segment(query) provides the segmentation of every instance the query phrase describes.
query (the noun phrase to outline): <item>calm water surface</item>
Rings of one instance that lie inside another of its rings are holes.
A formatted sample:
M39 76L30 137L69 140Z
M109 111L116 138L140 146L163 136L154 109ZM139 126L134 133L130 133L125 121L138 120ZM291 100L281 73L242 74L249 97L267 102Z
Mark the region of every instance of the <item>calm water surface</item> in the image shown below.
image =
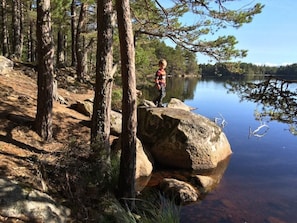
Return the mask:
M223 129L230 143L233 153L227 168L219 185L200 202L184 206L181 211L181 223L242 223L246 222L253 223L270 223L297 222L297 136L289 131L291 124L273 120L269 117L259 118L263 105L247 100L242 100L238 94L228 91L229 85L224 82L209 80L182 80L177 81L169 80L167 98L176 97L184 100L186 104L199 109L193 111L212 119L225 120L227 124ZM257 135L249 134L263 124L267 125L258 131ZM296 92L297 86L293 85L289 88ZM183 86L181 90L176 84L177 83Z

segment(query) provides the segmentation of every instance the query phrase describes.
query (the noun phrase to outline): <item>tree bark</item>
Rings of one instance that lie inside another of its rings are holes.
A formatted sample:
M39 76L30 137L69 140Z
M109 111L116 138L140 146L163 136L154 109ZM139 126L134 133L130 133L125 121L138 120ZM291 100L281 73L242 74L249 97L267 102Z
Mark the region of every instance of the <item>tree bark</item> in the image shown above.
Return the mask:
M86 17L87 13L87 4L83 3L82 3L78 22L77 26L76 35L76 39L75 37L76 42L75 47L76 51L77 67L77 74L78 80L83 81L85 77L86 73L86 69L85 71L87 61L86 60L86 56L84 46L84 42L81 34L82 34Z
M7 7L6 0L2 0L1 9L2 20L1 25L2 29L1 38L2 48L2 52L3 56L8 57L9 53L8 35L7 24L7 14L6 9Z
M33 52L33 19L29 18L29 26L27 30L27 58L28 62L30 62L34 61L33 58L33 54L32 56ZM28 9L31 14L32 12L32 2L29 2L28 5Z
M64 48L65 44L64 42L65 40L64 35L61 29L61 27L58 31L57 36L57 51L56 66L59 68L65 65L65 53Z
M76 9L76 7L75 0L73 0L71 4L71 66L76 66L76 42L75 25Z
M21 55L22 46L21 45L22 36L21 35L21 23L22 25L21 18L21 1L19 0L14 0L13 3L13 12L12 16L13 24L13 55L16 59L20 59Z
M28 59L30 62L34 62L36 59L36 45L34 37L34 23L33 19L30 19L30 22L28 32L29 32L28 35Z
M20 59L21 59L23 51L24 41L24 5L22 1L19 2L20 12L20 44L19 49Z
M35 121L35 125L37 133L46 141L52 140L52 119L53 97L53 88L54 66L53 68L54 52L52 34L51 25L50 4L50 0L37 0L37 41L38 65L37 67L38 71L37 86L38 84L37 107L37 111Z
M119 197L123 199L127 203L129 207L133 209L135 204L134 202L135 194L135 181L136 147L137 116L136 93L135 59L135 54L133 33L131 20L129 0L116 0L117 17L120 43L121 68L123 92L122 109L122 133L121 148L122 148L121 157L119 183ZM125 198L130 198L126 200Z
M113 38L113 30L112 15L113 13L112 0L97 0L97 22L98 26L97 35L97 48L96 71L96 77L95 94L91 130L91 139L92 145L95 150L95 153L99 156L103 152L106 158L105 163L106 168L110 166L110 122L111 104L111 100L113 80L113 74L112 70L113 64L113 54L112 50ZM108 171L108 169L102 171Z

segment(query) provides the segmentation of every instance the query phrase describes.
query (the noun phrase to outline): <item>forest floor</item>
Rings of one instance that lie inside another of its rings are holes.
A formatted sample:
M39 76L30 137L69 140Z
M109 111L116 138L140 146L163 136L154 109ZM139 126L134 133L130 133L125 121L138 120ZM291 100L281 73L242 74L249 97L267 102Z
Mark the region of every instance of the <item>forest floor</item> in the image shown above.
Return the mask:
M93 92L92 87L82 84L78 86L76 82L71 83L64 77L71 77L73 71L65 69L62 75L58 77L59 83L58 94L66 100L69 105L61 104L58 102L54 102L53 109L53 140L45 144L33 129L33 122L36 114L37 94L37 87L36 72L31 68L23 66L18 66L12 71L4 74L0 74L0 95L1 99L0 106L0 177L11 180L15 180L31 187L48 193L55 198L66 204L71 204L77 208L74 219L90 219L85 222L92 222L91 218L96 218L92 212L91 202L94 197L95 192L89 189L83 191L84 184L79 174L84 172L88 168L87 163L90 153L89 143L90 135L90 129L88 125L90 118L77 112L68 106L77 101L82 101L93 97Z

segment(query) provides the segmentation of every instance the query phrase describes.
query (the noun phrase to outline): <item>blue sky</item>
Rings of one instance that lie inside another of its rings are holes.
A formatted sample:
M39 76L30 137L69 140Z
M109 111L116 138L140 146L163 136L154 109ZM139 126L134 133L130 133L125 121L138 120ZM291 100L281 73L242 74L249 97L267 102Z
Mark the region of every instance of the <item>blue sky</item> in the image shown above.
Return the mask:
M274 0L240 0L241 4L243 5L249 2L254 4L258 2L264 4L265 6L261 14L256 15L251 23L245 24L240 29L232 29L230 28L223 30L222 35L234 35L238 41L236 48L248 50L248 56L244 58L240 59L240 61L250 63L276 66L297 63L297 0L280 0L282 1ZM197 58L199 63L208 63L210 59L197 53Z

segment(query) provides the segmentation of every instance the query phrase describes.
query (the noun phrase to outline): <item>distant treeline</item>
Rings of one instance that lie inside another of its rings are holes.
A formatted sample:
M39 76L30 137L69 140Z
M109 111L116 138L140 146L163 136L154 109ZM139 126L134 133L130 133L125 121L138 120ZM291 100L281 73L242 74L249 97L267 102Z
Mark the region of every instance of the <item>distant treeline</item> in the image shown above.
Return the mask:
M297 63L289 65L283 66L275 66L257 65L250 63L239 63L229 62L227 63L217 63L213 65L211 64L200 64L199 67L200 74L204 77L222 76L223 77L234 77L241 78L239 77L260 76L275 76L280 77L286 79L297 79Z

